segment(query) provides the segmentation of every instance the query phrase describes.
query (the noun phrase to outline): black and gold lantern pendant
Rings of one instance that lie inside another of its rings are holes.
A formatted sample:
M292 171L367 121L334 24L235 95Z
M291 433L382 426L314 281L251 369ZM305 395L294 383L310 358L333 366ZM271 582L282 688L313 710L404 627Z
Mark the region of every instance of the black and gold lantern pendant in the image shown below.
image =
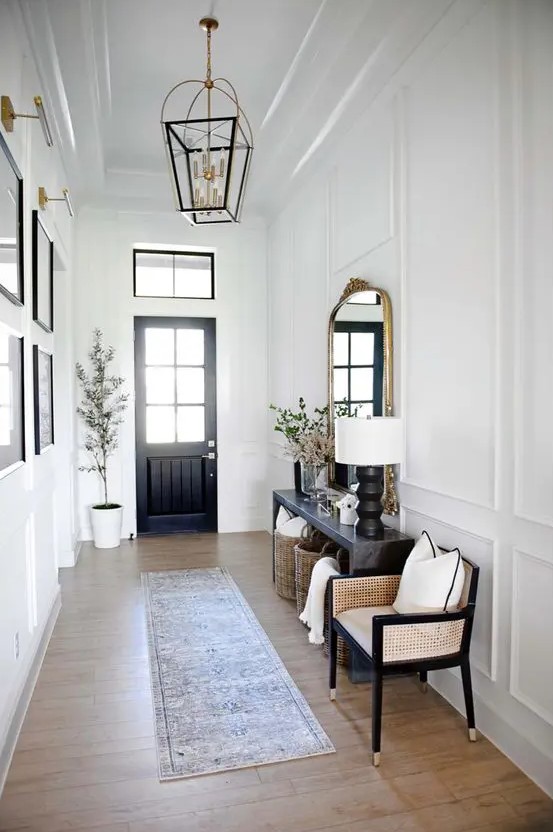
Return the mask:
M206 17L200 20L199 25L206 32L207 46L206 80L184 80L173 86L164 100L161 113L161 126L174 193L176 209L186 217L192 225L240 221L253 149L253 136L249 122L239 103L236 91L231 83L223 77L212 78L211 59L211 35L219 26L216 18ZM164 117L170 97L184 85L196 85L191 90L193 95L184 119L169 120ZM230 115L218 115L226 110Z

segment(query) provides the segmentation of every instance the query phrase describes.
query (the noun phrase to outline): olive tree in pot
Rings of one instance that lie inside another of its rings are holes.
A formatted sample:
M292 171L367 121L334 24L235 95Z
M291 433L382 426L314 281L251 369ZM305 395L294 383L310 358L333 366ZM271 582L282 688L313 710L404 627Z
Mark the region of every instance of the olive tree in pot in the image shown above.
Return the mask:
M109 502L107 471L109 458L118 447L119 427L123 420L123 414L127 406L128 394L121 390L125 380L118 376L110 375L110 366L114 359L115 351L112 346L104 347L101 329L94 329L93 342L89 355L91 368L89 374L80 363L76 363L76 374L81 387L82 399L77 411L85 426L84 447L91 460L89 464L81 466L78 470L97 473L101 479L103 490L103 502L91 506L91 521L94 543L97 548L114 548L120 545L122 518L122 505Z

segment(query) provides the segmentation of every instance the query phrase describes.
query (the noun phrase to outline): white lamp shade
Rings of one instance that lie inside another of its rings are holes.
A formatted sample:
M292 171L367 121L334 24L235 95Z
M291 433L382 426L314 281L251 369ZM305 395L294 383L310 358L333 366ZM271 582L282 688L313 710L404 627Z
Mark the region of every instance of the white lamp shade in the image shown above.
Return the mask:
M337 463L360 466L369 466L401 463L403 457L403 420L398 417L374 417L369 419L350 417L340 417L335 420L335 458Z

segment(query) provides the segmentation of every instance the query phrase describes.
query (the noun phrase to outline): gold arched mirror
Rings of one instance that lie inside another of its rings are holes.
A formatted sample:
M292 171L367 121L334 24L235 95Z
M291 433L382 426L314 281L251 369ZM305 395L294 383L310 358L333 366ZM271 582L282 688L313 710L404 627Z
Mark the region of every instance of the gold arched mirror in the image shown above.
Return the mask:
M376 416L391 416L393 412L393 343L391 301L386 291L372 286L362 278L351 278L330 316L328 335L328 397L330 414L335 414L338 406L341 415ZM332 462L329 466L329 485L340 490L348 490L356 480L354 467ZM383 508L385 513L394 515L399 511L392 466L385 466Z

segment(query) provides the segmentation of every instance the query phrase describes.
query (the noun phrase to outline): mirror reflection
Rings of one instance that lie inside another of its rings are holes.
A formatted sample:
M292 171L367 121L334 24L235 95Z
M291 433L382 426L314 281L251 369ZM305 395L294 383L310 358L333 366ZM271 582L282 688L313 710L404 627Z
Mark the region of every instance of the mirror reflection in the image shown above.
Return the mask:
M392 392L393 378L392 314L389 295L384 290L371 286L365 279L354 277L349 280L338 303L330 314L328 352L329 359L328 368L329 400L330 411L337 415L366 416L390 416L393 412ZM342 490L350 490L356 482L355 467L331 463L329 467L329 484ZM384 466L384 478L385 488L383 502L385 512L392 515L398 512L398 503L391 466Z
M21 243L21 226L20 221L22 190L22 181L14 161L5 142L0 135L0 292L7 296L16 303L22 302L22 289L19 256L19 247Z
M375 291L366 291L352 295L350 299L340 307L333 321L333 373L334 403L342 402L347 404L349 414L362 417L382 415L383 401L383 359L384 355L383 314L380 295Z

